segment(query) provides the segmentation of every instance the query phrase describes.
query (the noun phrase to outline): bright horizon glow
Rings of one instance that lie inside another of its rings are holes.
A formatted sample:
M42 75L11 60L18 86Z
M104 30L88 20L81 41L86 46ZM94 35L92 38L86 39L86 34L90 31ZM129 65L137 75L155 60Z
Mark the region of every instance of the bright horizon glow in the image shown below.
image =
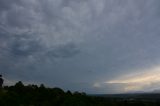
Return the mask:
M148 70L144 70L144 72L142 73L133 73L133 75L123 76L119 78L108 81L104 82L106 83L111 84L123 84L124 86L125 93L126 92L133 91L144 90L144 89L152 86L152 84L157 83L159 83L160 81L160 67L155 67L157 68L152 68Z

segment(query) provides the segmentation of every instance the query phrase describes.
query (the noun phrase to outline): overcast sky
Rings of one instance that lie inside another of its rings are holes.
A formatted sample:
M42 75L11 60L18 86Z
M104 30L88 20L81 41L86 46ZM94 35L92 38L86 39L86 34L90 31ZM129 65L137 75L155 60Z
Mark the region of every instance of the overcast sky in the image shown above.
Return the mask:
M0 0L0 73L5 77L5 84L14 84L15 82L20 80L26 83L31 83L38 84L43 83L47 86L52 87L60 87L66 90L77 91L81 91L89 93L118 93L138 91L151 91L156 89L160 89L160 12L160 0Z

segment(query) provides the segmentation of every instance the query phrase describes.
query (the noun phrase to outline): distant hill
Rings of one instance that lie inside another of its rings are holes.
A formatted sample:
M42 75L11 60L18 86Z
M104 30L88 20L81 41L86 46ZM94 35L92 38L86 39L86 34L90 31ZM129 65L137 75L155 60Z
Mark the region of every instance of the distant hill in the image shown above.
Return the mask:
M145 93L125 94L99 94L93 95L95 94L89 95L84 94L86 93L80 92L69 92L71 91L64 92L62 89L58 88L49 88L45 87L42 83L40 86L34 85L29 85L25 86L21 81L19 82L18 82L13 86L6 86L1 89L0 90L0 106L160 106L160 94L154 93Z
M155 89L157 90L153 90L152 93L159 93L160 95L160 89Z

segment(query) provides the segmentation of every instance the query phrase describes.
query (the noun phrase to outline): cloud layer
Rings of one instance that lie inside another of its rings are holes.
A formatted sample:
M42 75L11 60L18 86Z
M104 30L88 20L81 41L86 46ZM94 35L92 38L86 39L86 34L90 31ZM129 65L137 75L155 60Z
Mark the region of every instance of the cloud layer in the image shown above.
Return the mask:
M35 0L13 0L0 0L0 69L2 74L9 80L21 80L28 82L44 83L50 86L59 86L65 89L79 90L88 92L105 93L123 92L124 84L113 85L102 83L106 81L110 81L114 77L118 77L135 72L137 72L142 69L142 72L146 72L147 68L155 66L158 67L160 58L159 40L160 38L159 33L160 21L159 8L160 2L157 0L142 0L138 1L132 0L128 1L124 0L68 0L41 0L43 1Z

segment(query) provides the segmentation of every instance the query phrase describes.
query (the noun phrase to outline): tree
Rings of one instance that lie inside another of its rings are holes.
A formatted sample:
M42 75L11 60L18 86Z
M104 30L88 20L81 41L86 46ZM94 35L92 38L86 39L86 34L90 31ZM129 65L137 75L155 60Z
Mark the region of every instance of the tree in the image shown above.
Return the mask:
M2 77L2 75L0 75L0 88L2 88L3 82L4 81Z

